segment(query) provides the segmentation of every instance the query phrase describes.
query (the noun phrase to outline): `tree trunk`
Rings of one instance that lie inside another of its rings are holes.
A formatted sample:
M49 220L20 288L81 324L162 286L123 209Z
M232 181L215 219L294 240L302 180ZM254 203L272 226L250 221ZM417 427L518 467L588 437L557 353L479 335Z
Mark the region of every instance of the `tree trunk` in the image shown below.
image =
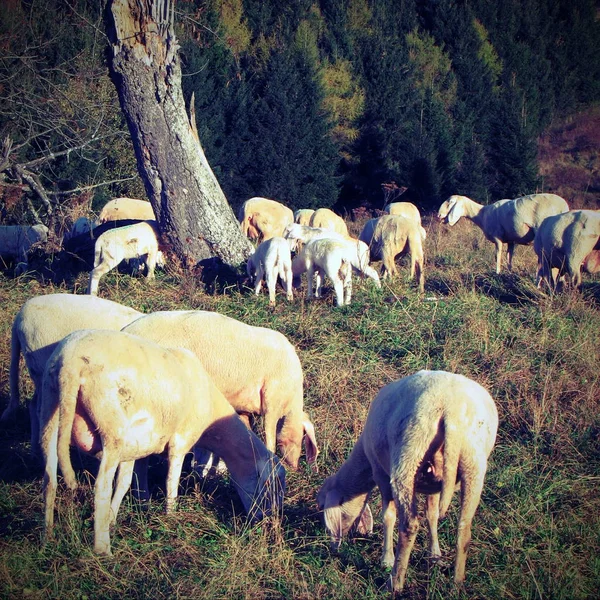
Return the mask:
M211 263L211 258L230 266L237 266L249 256L250 244L242 234L237 220L210 167L186 113L181 84L181 72L178 47L173 28L173 12L169 13L170 0L109 0L106 13L106 27L112 47L111 72L131 134L140 173L163 235L171 248L186 266Z

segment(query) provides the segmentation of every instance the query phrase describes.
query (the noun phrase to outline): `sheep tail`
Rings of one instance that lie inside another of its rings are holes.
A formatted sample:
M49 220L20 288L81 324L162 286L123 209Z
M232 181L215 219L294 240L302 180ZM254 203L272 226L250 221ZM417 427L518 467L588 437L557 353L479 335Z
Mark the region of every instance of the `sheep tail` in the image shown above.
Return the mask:
M10 397L9 403L2 415L0 420L4 421L13 416L17 409L19 404L19 385L20 361L21 347L19 337L15 327L16 321L13 325L11 333L11 359L9 375Z
M439 513L441 518L445 516L451 502L456 485L461 446L461 433L454 424L450 423L445 414L443 419L444 425L443 471L442 489L440 499L440 509Z
M57 449L58 461L59 466L66 484L71 489L77 488L77 481L72 465L70 455L70 449L73 426L75 419L76 407L79 394L79 378L70 376L68 372L61 371L58 378L57 388L51 392L57 395L55 401L59 408L59 420Z

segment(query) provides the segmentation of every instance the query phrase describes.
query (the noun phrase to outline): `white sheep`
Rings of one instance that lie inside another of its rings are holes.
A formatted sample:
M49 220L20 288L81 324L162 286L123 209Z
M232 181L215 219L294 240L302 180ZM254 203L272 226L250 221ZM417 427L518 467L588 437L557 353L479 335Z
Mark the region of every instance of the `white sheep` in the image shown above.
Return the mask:
M307 461L316 468L318 449L313 425L303 408L303 373L301 363L293 346L283 334L267 328L250 326L235 319L214 312L202 311L163 311L146 315L124 328L126 332L132 333L164 345L182 347L192 351L198 357L212 379L237 412L244 415L263 415L266 447L274 453L278 445L282 452L284 462L293 469L297 469L303 441L305 445Z
M286 295L288 302L293 300L292 282L293 278L291 252L290 245L284 237L274 237L261 243L247 261L247 273L249 277L255 276L255 294L259 295L262 285L263 276L265 278L269 294L269 302L271 306L275 306L275 299L277 279L279 277L286 289Z
M367 245L358 240L348 239L337 239L333 237L317 237L306 244L292 262L292 269L295 276L307 271L307 298L311 299L313 295L313 281L315 286L314 297L320 297L323 278L326 274L333 282L337 307L350 304L352 292L352 268L374 280L377 287L381 287L378 274L369 264L369 251Z
M27 257L27 253L34 244L40 242L46 242L49 230L45 225L39 224L30 226L13 225L15 226L6 225L0 226L0 256L4 258L16 260L14 275L19 275L28 269Z
M497 409L489 393L479 384L463 376L441 371L421 371L383 387L372 402L364 429L348 458L336 473L326 479L317 496L318 509L323 510L326 527L336 548L353 524L357 523L363 532L369 530L370 511L366 502L375 484L381 492L384 530L382 566L393 567L389 586L397 592L403 589L410 554L418 531L417 492L427 494L427 517L429 526L431 555L437 559L441 556L437 534L437 517L446 515L458 480L461 487L461 508L457 539L454 578L456 582L464 581L466 553L471 537L471 523L480 499L489 455L494 445L498 423ZM393 535L397 511L399 536L394 560Z
M123 197L109 200L103 207L97 220L97 225L112 221L133 219L142 220L155 220L156 218L151 204L147 201L136 199Z
M297 250L301 249L303 245L316 238L329 238L343 240L353 239L334 231L321 227L315 227L294 223L287 226L284 231L284 238L289 240L292 250Z
M314 209L299 209L294 212L294 222L303 225L307 226L310 224L310 220L315 211Z
M22 354L34 386L34 393L29 405L31 433L31 451L34 456L39 452L39 435L38 402L41 391L42 377L47 361L58 343L67 335L79 329L91 328L119 330L126 325L144 314L112 301L86 295L64 294L49 294L28 299L14 318L11 334L11 357L9 377L10 393L10 400L0 419L5 422L14 417L19 405L19 382L20 358Z
M503 244L507 243L508 268L512 271L512 266L515 244L528 245L533 242L536 231L546 217L569 211L568 203L561 197L554 194L541 193L525 196L510 200L505 199L486 206L479 204L464 196L454 195L447 199L440 207L438 213L438 219L452 226L463 216L479 226L486 238L496 245L496 273L501 273L502 253Z
M246 201L242 206L239 215L242 231L245 236L253 240L265 241L273 237L281 237L286 226L294 221L293 211L286 206L276 201L259 197L255 197Z
M383 260L382 279L397 275L395 260L397 256L409 253L411 263L410 278L416 277L420 292L424 293L424 264L423 239L420 226L413 220L405 217L394 215L385 215L376 219L374 223L367 222L360 236L361 241L366 238L364 234L366 226L374 226L370 246L370 259L375 260Z
M166 348L150 341L123 332L83 330L71 334L60 343L50 358L44 375L41 402L41 440L44 457L45 537L50 539L53 527L58 465L68 487L75 490L77 482L70 458L70 444L101 459L94 491L94 552L111 556L109 528L115 524L120 503L131 483L135 460L167 450L169 465L167 480L167 512L174 509L184 457L197 442L225 459L246 512L254 521L282 506L286 472L276 458L244 424L214 384L192 352L178 348Z
M537 283L540 288L544 280L551 290L556 289L559 279L568 274L568 284L578 288L581 284L581 271L589 273L595 273L600 271L600 212L593 210L575 210L546 218L539 227L534 240L534 248L538 258L538 270Z
M343 236L348 237L349 235L346 223L343 218L338 215L328 208L319 208L312 214L308 226L329 229L338 233Z
M90 273L90 277L88 289L89 294L96 295L100 278L118 265L124 260L142 259L146 266L147 272L146 279L153 279L155 268L159 259L158 239L159 235L155 221L143 221L135 224L106 231L99 236L95 244L94 268Z

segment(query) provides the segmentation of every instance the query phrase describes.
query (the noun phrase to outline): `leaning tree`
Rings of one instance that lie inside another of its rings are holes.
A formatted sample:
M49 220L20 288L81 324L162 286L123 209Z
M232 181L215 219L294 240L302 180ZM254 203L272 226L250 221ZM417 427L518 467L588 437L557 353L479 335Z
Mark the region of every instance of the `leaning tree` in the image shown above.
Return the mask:
M207 161L198 138L193 113L188 118L182 93L179 48L174 32L174 0L109 0L106 13L106 28L112 48L110 64L111 72L130 131L141 176L161 229L172 249L185 265L193 266L213 258L229 266L239 265L249 254L250 244L242 235L237 221Z

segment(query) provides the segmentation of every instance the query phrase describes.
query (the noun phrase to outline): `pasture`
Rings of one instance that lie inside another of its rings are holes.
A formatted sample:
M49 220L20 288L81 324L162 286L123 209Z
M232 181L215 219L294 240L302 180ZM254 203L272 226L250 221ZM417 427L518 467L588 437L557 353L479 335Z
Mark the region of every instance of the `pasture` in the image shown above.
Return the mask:
M111 271L101 282L99 295L141 310L200 309L217 311L248 323L278 329L296 346L305 373L305 406L315 426L320 449L318 474L309 469L303 458L298 472L288 472L283 518L248 526L228 476L212 476L202 481L190 474L183 478L178 510L167 517L159 484L150 503L143 506L128 496L121 507L111 559L92 554L93 462L80 461L81 488L74 494L59 488L54 542L42 546L43 516L41 470L29 457L28 413L23 405L15 423L0 429L0 598L130 598L373 599L386 597L387 572L380 566L382 534L377 492L372 503L375 525L373 534L344 541L338 554L332 554L314 498L323 480L341 465L360 433L372 398L384 384L424 368L460 372L488 388L498 405L500 426L478 511L473 522L473 539L467 560L465 585L458 590L452 582L458 494L439 530L444 561L431 567L426 558L426 527L423 521L411 559L404 598L502 598L570 600L598 597L600 577L600 278L585 276L582 292L548 296L535 289L535 257L532 247L516 248L513 272L496 275L493 247L471 223L460 222L452 229L426 217L425 294L420 298L403 262L399 277L377 289L367 280L355 279L352 305L334 309L333 289L326 281L325 298L306 303L303 287L289 304L279 288L276 308L270 309L266 292L255 298L250 287L224 279L204 288L193 276L167 268L152 282ZM0 409L7 404L11 322L21 306L32 295L86 290L87 272L66 287L28 273L12 280L0 273ZM31 379L21 376L21 397L31 398ZM161 464L155 465L155 480L161 482ZM355 235L361 224L349 224Z

